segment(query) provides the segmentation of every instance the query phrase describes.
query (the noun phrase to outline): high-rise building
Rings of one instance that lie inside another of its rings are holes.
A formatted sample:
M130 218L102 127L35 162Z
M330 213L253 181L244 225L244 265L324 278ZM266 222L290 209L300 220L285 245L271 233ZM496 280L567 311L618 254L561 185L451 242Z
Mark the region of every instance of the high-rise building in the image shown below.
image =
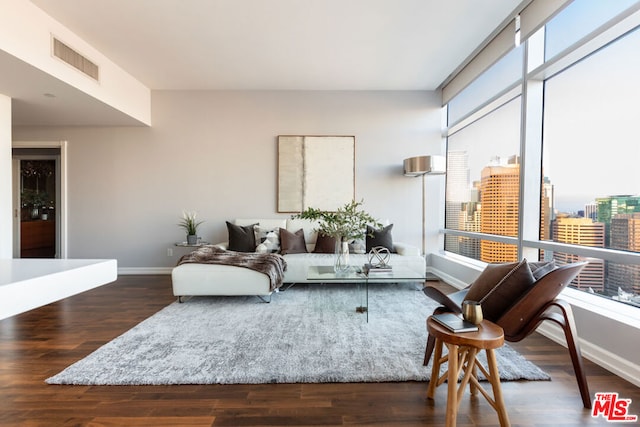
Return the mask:
M463 209L463 204L470 201L470 173L468 161L468 153L463 150L450 150L447 154L447 174L446 197L446 206L445 227L452 229L460 229L461 218ZM460 245L461 237L448 235L445 238L445 249L455 253L460 253Z
M553 191L553 186L548 177L544 177L543 179L541 191L541 201L540 224L540 240L551 240L551 222L555 217L553 202L554 202Z
M611 245L610 231L611 219L619 214L628 214L640 212L640 196L622 195L616 195L596 199L597 207L597 221L605 224L605 241L606 247L610 247Z
M480 232L481 205L477 200L466 203L463 203L462 207L459 230L475 232ZM478 238L462 237L458 237L459 254L474 259L480 259L480 242Z
M557 242L594 247L604 247L605 235L605 227L603 223L597 222L587 218L579 217L558 216L553 222L553 240ZM573 286L583 290L591 290L602 294L605 290L605 265L603 260L592 258L586 258L575 255L558 252L554 252L553 257L559 265L586 260L590 262L572 283Z
M481 217L480 232L485 233L506 236L518 236L519 200L519 174L520 170L519 159L512 155L506 163L503 158L496 158L486 167L481 171L480 197L481 203ZM480 246L480 260L487 262L512 262L518 260L517 246L505 243L482 240Z
M597 203L594 201L590 203L585 205L584 213L584 217L587 218L594 220L592 221L597 221Z
M599 247L604 247L604 224L599 222L595 222L590 219L582 217L578 217L558 216L554 222L553 229L554 241L584 246Z
M627 214L618 214L611 219L610 236L611 241L610 246L613 249L636 252L640 252L640 213L635 213ZM640 294L640 265L632 265L609 262L608 267L608 287L607 292L615 296L619 287L626 292L631 292L635 294Z

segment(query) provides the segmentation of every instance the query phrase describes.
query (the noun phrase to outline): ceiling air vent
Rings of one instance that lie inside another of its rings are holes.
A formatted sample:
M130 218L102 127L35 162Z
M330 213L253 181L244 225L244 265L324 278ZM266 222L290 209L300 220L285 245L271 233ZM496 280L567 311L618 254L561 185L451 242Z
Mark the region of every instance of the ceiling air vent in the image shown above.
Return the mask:
M53 40L53 55L75 68L86 75L99 82L99 66L62 42L54 37Z

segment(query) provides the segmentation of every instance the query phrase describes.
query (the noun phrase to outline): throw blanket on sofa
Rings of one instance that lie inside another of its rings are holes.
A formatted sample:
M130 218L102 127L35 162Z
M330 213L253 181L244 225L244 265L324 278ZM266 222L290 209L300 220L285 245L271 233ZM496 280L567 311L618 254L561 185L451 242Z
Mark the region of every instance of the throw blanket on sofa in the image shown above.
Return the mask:
M286 268L286 262L283 257L277 254L265 253L249 253L230 251L211 245L207 245L201 247L194 251L181 257L176 265L188 263L219 264L248 268L267 275L270 280L270 290L273 291L282 286L284 275Z

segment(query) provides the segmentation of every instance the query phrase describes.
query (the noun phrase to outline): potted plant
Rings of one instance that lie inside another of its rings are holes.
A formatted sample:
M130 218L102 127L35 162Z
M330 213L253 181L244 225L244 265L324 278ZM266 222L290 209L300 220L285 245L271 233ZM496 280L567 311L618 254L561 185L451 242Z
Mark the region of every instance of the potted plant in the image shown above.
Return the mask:
M318 232L334 238L336 242L336 257L334 266L335 272L343 272L347 271L349 267L348 262L349 249L348 244L354 240L365 238L367 224L377 228L381 226L378 221L362 209L363 201L357 202L354 200L347 203L334 212L330 211L325 211L314 208L308 208L299 214L294 215L293 218L298 218L312 220L319 220Z
M192 245L197 243L197 227L205 221L196 221L197 212L191 212L183 211L183 217L181 221L178 225L186 230L187 238L187 244Z
M40 215L40 208L45 207L49 198L47 193L31 189L24 189L21 194L21 199L22 207L30 209L30 215L32 219L37 219Z

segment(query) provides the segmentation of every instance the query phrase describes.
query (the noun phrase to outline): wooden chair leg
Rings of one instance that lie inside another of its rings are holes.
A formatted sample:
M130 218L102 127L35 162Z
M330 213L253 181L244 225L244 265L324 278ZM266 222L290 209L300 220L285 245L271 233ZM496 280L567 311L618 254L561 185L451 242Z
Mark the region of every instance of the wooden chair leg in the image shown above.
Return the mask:
M434 349L435 343L435 338L429 334L428 337L426 346L424 359L423 364L423 366L427 366L428 364ZM444 307L439 307L434 310L433 314L437 314L442 313L447 311L448 310ZM427 320L428 322L428 317Z
M464 357L461 361L459 357L460 364L459 367L464 367L464 374L460 383L458 387L457 396L457 402L458 406L459 406L467 384L469 383L471 388L475 388L472 381L470 383L470 376L477 375L474 371L475 369L476 357L479 352L478 348L468 348L464 355Z
M457 399L458 375L458 345L449 345L448 364L448 376L447 380L448 384L446 414L446 427L456 427L458 402Z
M441 365L440 361L442 357L442 351L443 345L442 341L434 339L435 345L435 354L432 369L430 381L427 391L427 398L433 399L435 395L435 390L438 385L439 380L439 376L440 366Z
M577 340L577 332L571 307L566 301L560 300L555 300L551 305L558 307L562 313L562 318L560 322L559 319L548 318L561 326L564 332L568 349L572 362L576 378L584 407L588 409L592 408L591 398L585 373L579 343Z
M498 414L500 425L502 427L510 426L510 423L506 409L501 389L500 379L497 364L496 357L493 349L487 349L486 352L489 371L489 380L492 386L493 391L495 408Z
M429 334L427 340L426 348L425 353L423 364L423 366L427 366L432 355L435 345L436 340L433 336Z
M478 368L477 368L475 360L474 359L471 369L473 378L474 377L477 381L478 375ZM478 394L478 389L473 381L471 382L470 383L470 394L474 396Z

